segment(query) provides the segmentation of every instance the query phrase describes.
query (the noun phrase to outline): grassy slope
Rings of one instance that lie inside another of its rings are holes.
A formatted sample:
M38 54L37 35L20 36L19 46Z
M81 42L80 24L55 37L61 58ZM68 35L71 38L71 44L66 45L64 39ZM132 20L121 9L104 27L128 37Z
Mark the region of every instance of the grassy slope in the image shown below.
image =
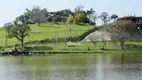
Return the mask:
M44 24L46 23L42 24L41 25L41 26L36 25L38 24L32 24L30 25L31 29L30 37L29 35L26 39L25 37L25 42L39 40L41 40L49 38L55 38L56 36L59 37L65 37L70 36L70 26L69 24L57 23L59 24L48 23ZM94 28L94 26L86 25L71 25L72 31L72 36L76 36L80 35L89 30ZM0 31L0 46L4 46L5 44L5 30L1 28ZM12 39L8 39L8 46L12 46L13 45L18 44L20 43L16 40L18 39L13 38Z
M63 43L56 43L58 44L53 43L43 44L28 44L28 46L32 47L32 51L48 51L55 52L53 51L57 52L94 52L92 53L97 52L112 53L142 53L142 41L138 42L137 41L133 41L129 42L128 40L125 44L134 44L138 46L135 48L129 48L122 50L121 51L120 47L117 47L115 50L113 43L114 42L109 42L111 41L107 42L107 46L106 50L100 50L100 47L105 44L101 43L103 42L97 42L95 46L94 47L93 43L89 42L74 42L76 43L80 43L81 45L82 46L72 47L68 47L67 44L62 42ZM11 48L7 49L10 51L13 50L12 46ZM117 45L120 45L119 41L118 43L117 41ZM88 47L90 47L90 50L88 51Z
M105 45L101 42L97 42L95 46L94 47L93 43L89 42L78 42L81 43L81 46L75 47L67 47L67 44L65 43L57 43L57 46L55 43L43 44L35 45L37 44L33 45L28 45L32 47L33 47L33 51L37 51L41 50L42 51L47 50L51 51L49 50L54 51L64 51L62 52L71 51L88 51L88 47L90 47L91 50L89 50L95 52L93 51L101 52L99 51L103 52L101 51L103 50L99 50L102 45ZM134 44L139 46L135 48L124 49L123 51L126 51L129 53L130 51L130 53L134 51L136 52L141 51L142 51L142 45L141 40L140 42L134 41L130 42L128 41L124 44ZM105 51L108 52L108 51L111 52L109 51L114 52L112 51L118 52L122 51L120 48L121 47L117 47L115 50L113 42L109 42L111 41L107 42L107 48L106 49L108 50L103 51L104 53ZM117 46L118 45L121 43L117 42ZM77 41L76 43L78 43ZM140 45L141 47L139 47Z
M61 37L65 37L70 36L70 25L68 24L58 23L60 24L45 23L47 24L41 24L41 26L39 26L36 24L32 24L30 25L31 29L30 37L29 35L25 40L25 42L39 40L41 40L49 38L55 38L56 36ZM90 45L91 50L89 51L100 51L99 49L102 44L103 46L103 43L102 42L98 42L95 47L91 42L78 42L83 44L81 45L83 46L75 47L67 47L67 44L65 43L57 43L56 47L55 44L56 43L42 44L29 44L28 46L34 47L33 48L34 51L40 51L38 50L44 51L44 50L61 51L87 51L87 50ZM72 29L72 34L73 36L77 36L81 35L85 32L89 30L94 28L94 26L86 25L71 25ZM0 29L0 46L4 46L5 44L5 30L1 28ZM122 51L119 49L115 50L113 46L113 43L111 42L109 42L107 48L108 49L104 51ZM18 39L12 38L14 39L10 39L8 40L8 44L9 46L13 45L18 44L20 43L16 40ZM135 43L134 41L130 42L127 41L126 44L134 44L139 45L141 43L142 46L142 41L138 42L136 41ZM126 49L123 51L141 51L142 49L137 48L135 49ZM11 50L14 48L9 48L9 50Z

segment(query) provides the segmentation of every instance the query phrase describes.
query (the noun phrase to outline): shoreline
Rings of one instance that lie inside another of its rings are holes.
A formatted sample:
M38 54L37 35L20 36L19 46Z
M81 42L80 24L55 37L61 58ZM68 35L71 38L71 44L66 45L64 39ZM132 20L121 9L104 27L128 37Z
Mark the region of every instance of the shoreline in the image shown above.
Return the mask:
M48 54L93 54L94 52L94 54L98 53L99 54L103 53L108 54L125 54L138 53L138 54L142 53L142 51L108 51L102 50L104 51L36 51L22 52L13 53L11 52L4 52L0 54L3 55L17 55L15 56L20 55L25 55L26 56L31 55L35 55Z

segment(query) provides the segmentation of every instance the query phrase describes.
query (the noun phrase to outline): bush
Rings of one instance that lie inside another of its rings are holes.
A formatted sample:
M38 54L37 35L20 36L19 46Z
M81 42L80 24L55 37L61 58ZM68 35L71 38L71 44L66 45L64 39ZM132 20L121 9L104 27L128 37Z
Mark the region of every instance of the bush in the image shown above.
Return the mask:
M82 13L76 15L74 20L73 23L76 24L80 23L84 23L85 19L85 15Z
M74 20L75 19L71 16L69 17L67 17L67 23L72 24Z

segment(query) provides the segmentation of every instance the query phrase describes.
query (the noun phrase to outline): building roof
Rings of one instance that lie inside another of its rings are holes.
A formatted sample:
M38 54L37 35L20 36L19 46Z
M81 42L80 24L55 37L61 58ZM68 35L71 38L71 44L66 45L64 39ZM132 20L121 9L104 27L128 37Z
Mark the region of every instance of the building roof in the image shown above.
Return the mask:
M121 17L116 20L124 20L137 19L142 19L141 15L140 17L132 16L124 16L126 17Z

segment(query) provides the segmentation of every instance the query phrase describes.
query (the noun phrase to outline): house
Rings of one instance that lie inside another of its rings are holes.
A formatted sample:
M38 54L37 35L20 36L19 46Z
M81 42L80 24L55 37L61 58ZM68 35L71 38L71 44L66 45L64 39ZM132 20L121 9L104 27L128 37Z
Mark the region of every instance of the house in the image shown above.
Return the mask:
M142 17L130 16L124 16L126 17L121 17L116 20L118 21L122 20L120 21L124 20L128 20L132 21L132 23L136 24L139 28L138 29L142 30Z

